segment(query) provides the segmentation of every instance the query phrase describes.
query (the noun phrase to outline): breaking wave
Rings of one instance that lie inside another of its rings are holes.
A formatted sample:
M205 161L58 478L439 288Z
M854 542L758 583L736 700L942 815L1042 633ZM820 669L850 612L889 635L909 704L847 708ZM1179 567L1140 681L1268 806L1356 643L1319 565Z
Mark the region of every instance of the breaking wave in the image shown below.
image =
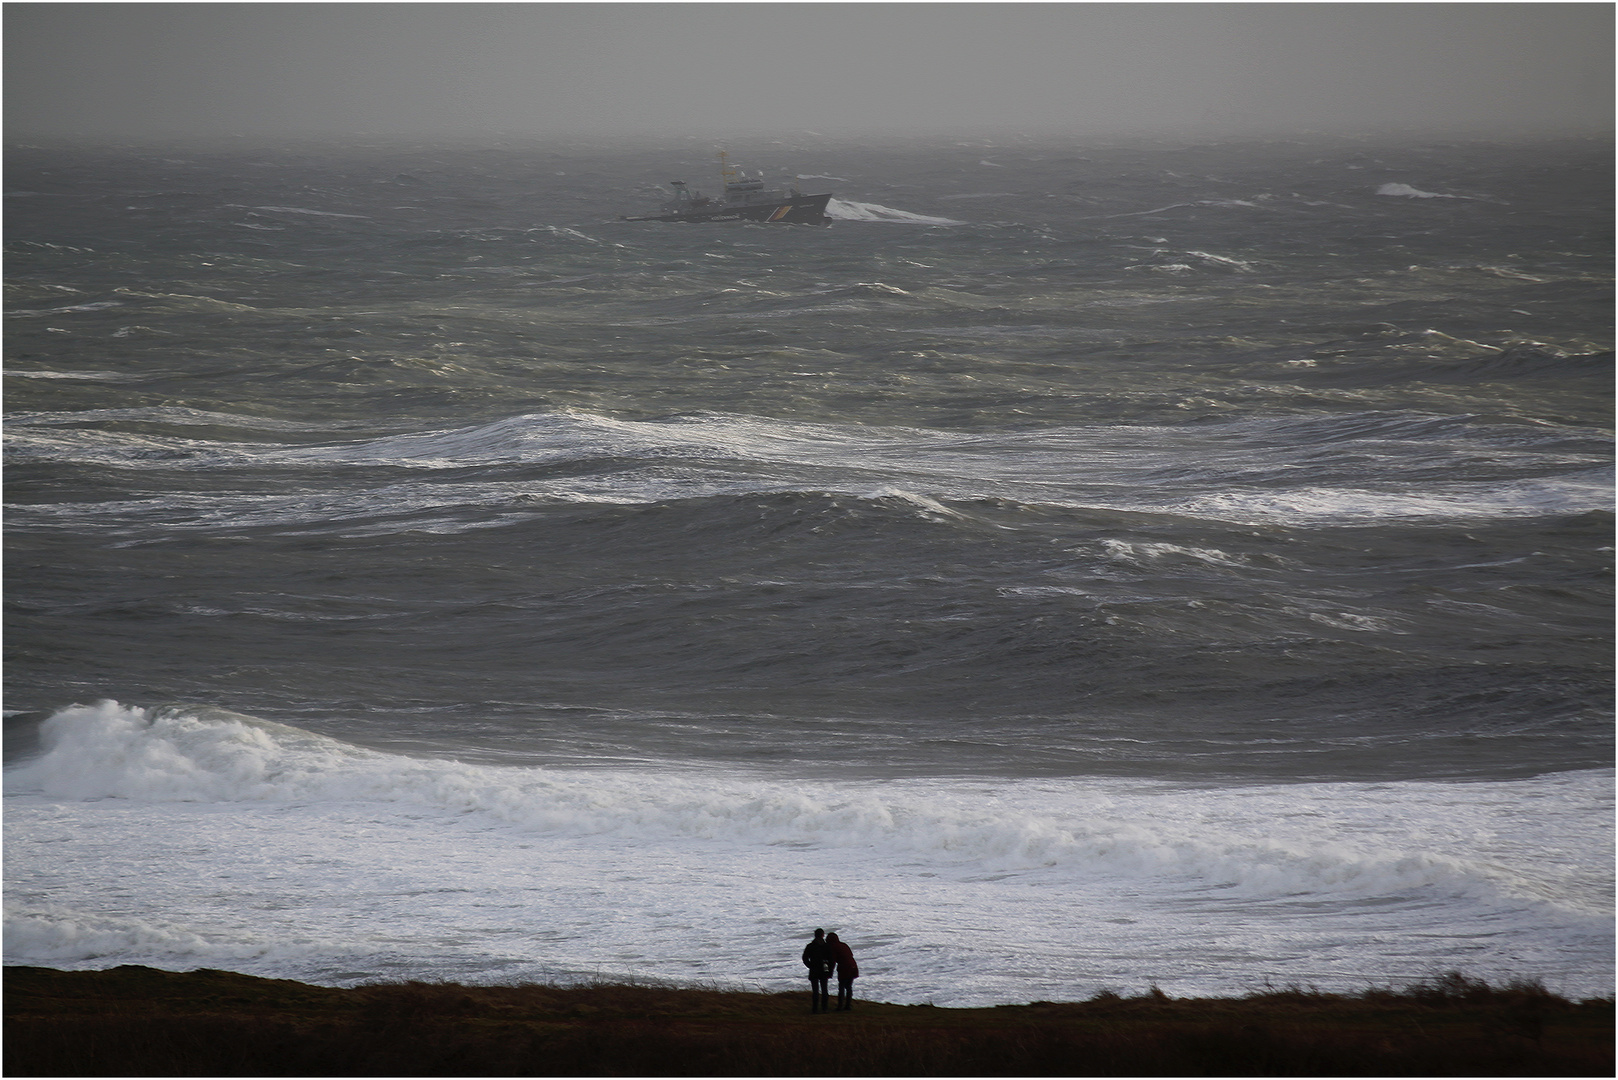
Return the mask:
M828 203L826 214L830 219L844 221L856 221L945 226L963 225L967 222L943 217L922 215L871 203L843 200L834 198Z
M936 780L843 783L834 787L663 769L652 784L643 770L578 770L465 763L369 750L305 730L212 708L141 709L106 701L61 710L42 725L42 756L7 773L7 790L62 798L204 803L268 802L313 807L326 803L376 802L450 816L476 814L534 833L573 838L609 835L645 841L697 841L855 850L1007 870L1041 868L1132 878L1172 877L1246 896L1314 893L1367 897L1436 888L1452 895L1500 892L1553 900L1555 894L1523 867L1507 868L1464 847L1422 844L1422 822L1410 823L1409 847L1396 847L1387 831L1372 844L1357 838L1358 821L1376 805L1375 785L1339 784L1197 792L1137 782L1127 790L1094 781L1026 781L987 793ZM1284 810L1302 793L1317 809L1301 821ZM1442 812L1453 816L1467 800L1441 797Z
M1428 192L1404 183L1387 183L1380 186L1377 190L1377 194L1381 196L1427 199L1444 198L1448 199L1467 198L1466 196Z

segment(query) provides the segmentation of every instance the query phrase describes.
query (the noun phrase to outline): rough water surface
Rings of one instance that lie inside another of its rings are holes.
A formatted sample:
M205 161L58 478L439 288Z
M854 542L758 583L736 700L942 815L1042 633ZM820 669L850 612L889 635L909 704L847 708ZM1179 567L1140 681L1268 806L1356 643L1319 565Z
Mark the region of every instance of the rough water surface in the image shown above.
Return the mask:
M733 145L733 160L833 197L829 226L631 224L670 178L707 182L711 148L679 143L9 149L7 174L6 961L67 967L213 967L341 985L383 976L489 981L630 975L796 987L809 930L835 928L859 955L864 995L959 1005L1086 997L1100 989L1236 994L1271 981L1351 990L1455 969L1574 994L1612 993L1612 176L1609 144L1323 140L1059 145L1004 142Z

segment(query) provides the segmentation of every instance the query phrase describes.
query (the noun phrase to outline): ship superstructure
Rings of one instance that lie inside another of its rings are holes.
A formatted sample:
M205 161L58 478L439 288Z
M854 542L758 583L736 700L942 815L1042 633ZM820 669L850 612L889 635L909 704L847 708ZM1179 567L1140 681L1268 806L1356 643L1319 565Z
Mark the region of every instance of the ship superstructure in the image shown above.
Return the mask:
M663 203L659 213L622 218L631 221L669 221L692 222L745 221L821 224L829 220L825 211L832 194L803 194L792 184L785 190L766 190L762 175L750 178L730 164L725 151L719 154L723 194L716 198L709 198L691 189L682 181L671 181L674 197Z

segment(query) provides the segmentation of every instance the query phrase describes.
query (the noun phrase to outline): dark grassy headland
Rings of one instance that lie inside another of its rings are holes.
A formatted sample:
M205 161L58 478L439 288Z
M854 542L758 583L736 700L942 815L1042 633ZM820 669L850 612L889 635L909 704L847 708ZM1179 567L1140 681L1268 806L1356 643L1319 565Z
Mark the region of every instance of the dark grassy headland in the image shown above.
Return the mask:
M1498 988L1453 973L1405 988L1340 996L1292 987L1228 999L1172 999L1157 992L1132 999L1106 993L1085 1002L943 1009L857 1001L853 1012L811 1015L806 992L772 994L634 985L476 987L412 982L337 989L208 970L180 974L126 965L97 973L11 966L4 970L4 1072L7 1077L72 1076L965 1075L1613 1076L1615 1003L1609 998L1571 1002L1529 982Z

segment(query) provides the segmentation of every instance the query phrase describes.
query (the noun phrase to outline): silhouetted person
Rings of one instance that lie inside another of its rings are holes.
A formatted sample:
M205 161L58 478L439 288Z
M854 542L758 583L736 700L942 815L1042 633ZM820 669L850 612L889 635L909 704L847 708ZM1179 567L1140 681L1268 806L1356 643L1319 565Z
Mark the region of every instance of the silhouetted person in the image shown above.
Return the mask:
M834 959L838 984L837 1011L851 1010L853 981L859 974L858 966L848 945L840 940L836 933L830 933L826 939Z
M812 1013L828 1011L828 981L836 959L824 935L824 930L817 928L814 932L814 938L805 948L802 955L802 961L808 969L808 976L811 983Z

